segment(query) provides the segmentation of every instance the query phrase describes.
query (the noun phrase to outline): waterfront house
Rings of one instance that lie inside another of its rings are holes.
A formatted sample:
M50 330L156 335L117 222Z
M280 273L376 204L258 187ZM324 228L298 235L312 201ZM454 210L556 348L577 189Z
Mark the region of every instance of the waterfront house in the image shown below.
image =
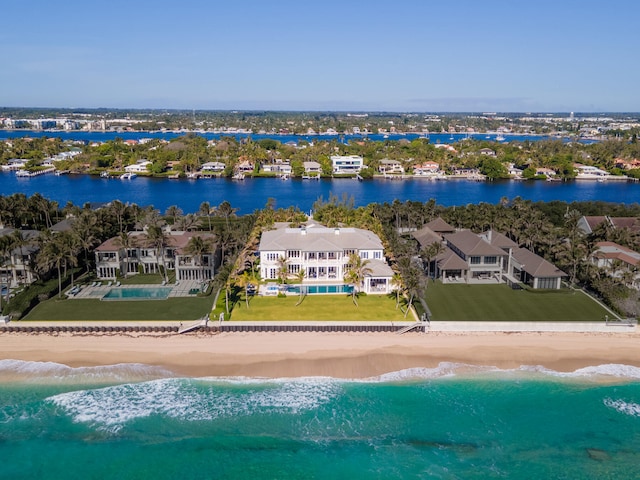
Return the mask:
M496 157L496 152L493 150L489 148L483 148L479 150L479 154L492 157Z
M452 227L439 217L411 234L419 243L422 249L434 243L441 242L443 246L442 250L433 261L433 268L428 268L431 274L445 283L507 283L511 285L522 282L536 289L559 289L566 274L541 257L519 245L501 233L491 230L478 234L465 230L451 232Z
M292 171L291 165L288 160L277 159L271 163L266 163L262 165L262 172L274 173L278 175L291 175Z
M578 180L582 180L604 179L610 175L610 173L594 166L585 165L577 163L573 165L577 172L576 179Z
M174 272L176 280L192 280L207 281L213 279L216 265L219 261L219 249L215 242L215 235L206 232L166 231L166 245L161 252L156 250L149 242L146 232L135 231L128 234L130 246L124 247L118 237L110 238L95 249L97 278L105 280L142 273L161 273L161 267ZM199 258L187 253L189 241L198 235L210 243L211 250L205 253Z
M419 176L434 176L441 175L440 166L437 162L432 161L428 161L418 165L414 166L413 171L414 175Z
M23 284L32 284L37 278L34 270L36 263L36 256L40 249L38 242L40 232L36 230L19 230L24 243L23 245L15 246L8 252L8 256L0 260L0 283L3 285L9 285L13 287ZM16 235L16 229L8 227L4 227L0 226L0 237L11 236Z
M254 163L251 162L247 160L243 160L245 161L242 161L236 165L236 172L241 173L251 173L253 172L255 167Z
M302 163L305 171L305 174L311 174L309 173L317 174L321 174L322 168L320 163L313 161L306 161Z
M145 159L137 160L135 164L129 165L125 167L125 171L129 173L147 173L149 170L150 165L151 167L152 162Z
M359 173L364 166L363 161L363 157L357 155L353 155L345 156L338 155L330 157L334 174L355 174Z
M29 160L27 159L17 159L16 158L8 160L7 164L1 166L2 170L7 171L12 171L21 170L27 167L26 166L26 165Z
M379 166L378 168L379 172L385 175L390 174L399 174L401 175L405 173L405 169L402 165L402 163L396 160L387 159L383 159L379 161Z
M591 256L589 260L595 265L606 270L611 277L623 280L626 285L636 289L640 289L640 253L620 245L616 243L603 241L596 243L596 250Z
M289 277L293 277L304 269L303 284L343 284L348 265L350 255L355 253L362 259L368 261L367 267L372 270L366 277L362 285L355 287L362 292L373 294L386 294L392 292L391 279L393 272L385 261L381 239L371 231L355 228L330 228L312 223L299 228L290 228L285 224L277 224L276 229L263 232L259 246L261 279L273 280L281 277L280 271L284 265Z
M217 173L222 172L226 168L226 164L222 162L212 161L214 162L208 162L204 163L201 167L201 171L204 173L209 173L209 172L213 173Z

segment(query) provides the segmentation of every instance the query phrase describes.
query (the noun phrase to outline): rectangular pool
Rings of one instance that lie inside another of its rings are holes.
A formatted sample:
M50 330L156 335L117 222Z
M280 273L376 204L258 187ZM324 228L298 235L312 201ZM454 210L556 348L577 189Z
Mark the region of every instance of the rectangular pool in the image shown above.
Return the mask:
M129 287L125 288L111 288L102 298L102 300L110 301L151 300L162 300L167 299L172 289L171 287Z
M342 284L340 285L333 284L335 285L302 285L302 287L306 293L311 295L316 294L339 294L343 293L350 294L353 292L354 287L351 285ZM291 293L300 294L300 285L288 285L287 288L287 293Z

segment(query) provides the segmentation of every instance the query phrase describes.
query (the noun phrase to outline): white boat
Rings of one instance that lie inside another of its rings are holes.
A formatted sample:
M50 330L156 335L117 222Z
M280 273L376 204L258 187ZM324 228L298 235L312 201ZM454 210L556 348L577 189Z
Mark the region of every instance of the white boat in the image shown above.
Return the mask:
M244 180L245 178L245 177L244 173L240 172L237 173L232 176L233 181L234 180Z
M499 142L505 141L505 137L503 135L499 134L496 138L496 141Z
M109 174L107 171L103 171L102 173L101 171L100 177L103 178L109 178L110 175Z
M128 172L126 173L125 173L120 176L120 179L127 180L134 179L138 175L132 172Z

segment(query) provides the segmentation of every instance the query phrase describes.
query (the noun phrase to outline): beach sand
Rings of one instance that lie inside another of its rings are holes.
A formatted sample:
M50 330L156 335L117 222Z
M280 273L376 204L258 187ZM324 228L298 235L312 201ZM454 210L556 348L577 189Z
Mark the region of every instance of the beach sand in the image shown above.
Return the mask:
M73 367L138 363L165 367L179 375L195 377L214 376L280 377L325 376L340 378L366 378L414 367L433 368L444 362L498 367L508 369L528 365L540 365L553 370L569 372L583 367L607 364L624 364L640 367L640 334L561 333L437 333L400 335L393 333L288 333L236 333L179 335L145 334L52 334L0 333L0 359L61 363Z

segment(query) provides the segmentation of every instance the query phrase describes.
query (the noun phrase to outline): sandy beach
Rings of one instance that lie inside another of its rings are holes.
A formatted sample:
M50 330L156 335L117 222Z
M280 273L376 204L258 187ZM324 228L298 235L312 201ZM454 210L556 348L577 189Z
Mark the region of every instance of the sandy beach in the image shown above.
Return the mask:
M73 367L139 363L164 367L180 375L196 377L209 376L289 377L308 376L327 376L339 378L364 378L415 367L437 367L442 361L513 369L523 365L540 365L553 370L569 372L583 367L607 364L622 364L640 367L640 334L562 333L440 333L398 335L390 333L235 333L182 335L138 334L52 334L0 333L0 359L61 363Z

